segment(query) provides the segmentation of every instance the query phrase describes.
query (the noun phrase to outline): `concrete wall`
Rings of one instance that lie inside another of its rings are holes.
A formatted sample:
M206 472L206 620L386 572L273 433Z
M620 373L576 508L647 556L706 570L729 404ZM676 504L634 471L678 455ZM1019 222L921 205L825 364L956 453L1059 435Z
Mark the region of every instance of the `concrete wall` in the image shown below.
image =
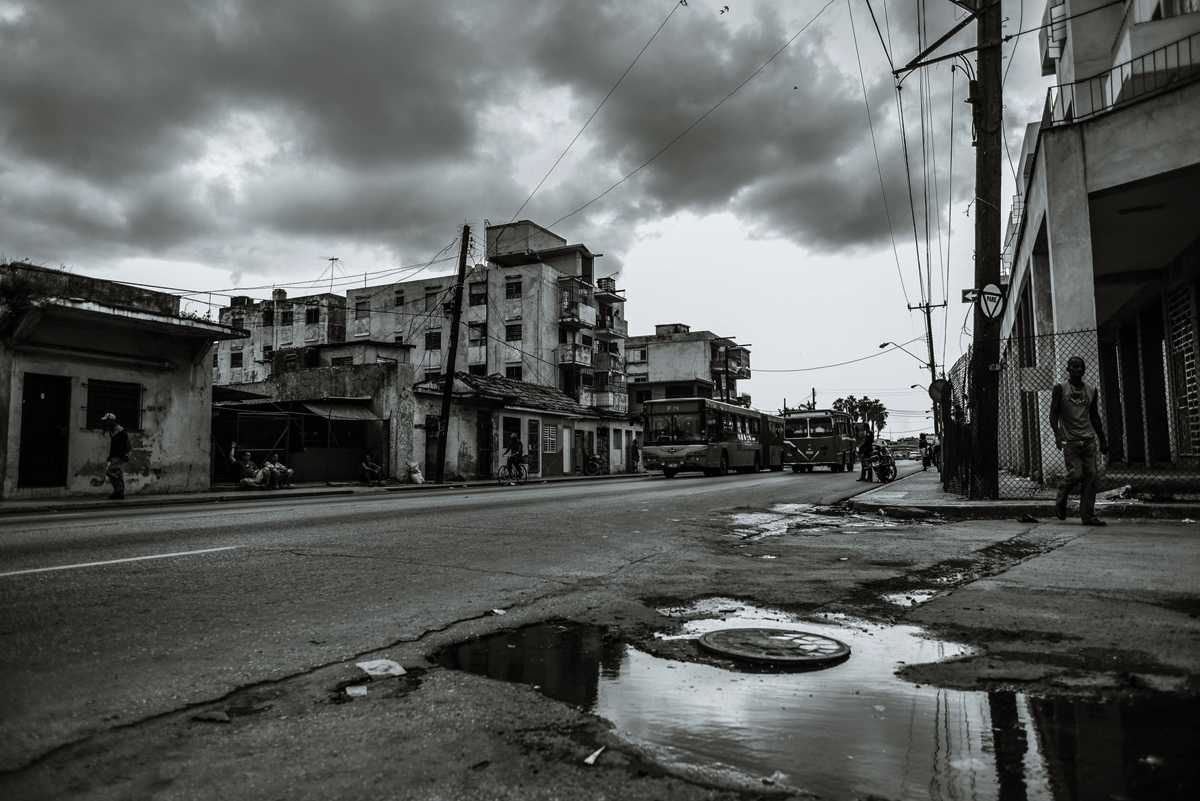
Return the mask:
M141 360L103 361L92 358L73 358L58 351L45 354L32 350L16 350L0 344L0 398L9 402L3 407L6 424L3 460L3 498L13 498L70 495L107 495L111 488L90 486L91 478L102 477L110 440L102 430L87 428L87 381L98 380L138 383L142 388L141 431L130 431L132 451L126 474L126 492L132 494L196 491L210 487L211 373L206 346L160 338L143 338ZM26 373L38 373L71 378L67 483L64 488L18 488L19 453L22 447L37 447L37 443L21 443L21 401ZM114 347L101 332L92 331L89 343L98 350ZM158 369L154 360L166 358L176 365L173 369Z
M487 245L487 252L489 256L535 251L560 247L567 244L567 240L550 231L526 220L522 220L511 224L491 226L486 229Z
M647 346L648 374L650 382L679 381L687 381L695 379L712 380L711 361L711 347L709 342L701 340L691 341L654 341Z
M268 380L272 372L271 362L263 358L265 348L269 347L275 350L344 341L346 337L346 299L339 295L324 292L323 294L284 299L278 302L266 300L236 307L227 307L219 310L219 322L230 326L234 317L243 319L243 327L251 336L246 339L221 342L217 348L215 365L210 362L214 383L221 385ZM321 322L317 324L305 324L305 310L311 301L321 306ZM264 326L262 321L264 309L273 308L273 326ZM281 325L284 308L292 309L293 323L289 326ZM231 362L233 352L242 352L243 364L242 368L233 368Z

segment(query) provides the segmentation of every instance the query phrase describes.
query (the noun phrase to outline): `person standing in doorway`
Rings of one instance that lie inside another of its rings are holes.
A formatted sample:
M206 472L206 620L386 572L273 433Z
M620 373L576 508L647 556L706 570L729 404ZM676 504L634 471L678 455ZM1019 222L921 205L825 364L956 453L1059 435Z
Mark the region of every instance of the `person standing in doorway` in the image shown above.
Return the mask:
M1055 436L1056 446L1062 450L1067 470L1067 476L1060 486L1056 502L1056 516L1061 520L1066 520L1069 495L1078 484L1080 493L1080 514L1083 525L1098 526L1107 525L1095 515L1095 499L1098 481L1097 460L1109 452L1099 413L1097 388L1083 381L1086 365L1082 358L1075 356L1067 361L1068 382L1054 385L1049 414L1049 422Z
M105 475L112 487L112 493L108 496L110 500L122 500L125 496L125 485L123 473L123 466L128 462L131 446L127 431L120 425L115 415L110 412L105 414L100 418L102 427L110 437L110 446L105 471Z

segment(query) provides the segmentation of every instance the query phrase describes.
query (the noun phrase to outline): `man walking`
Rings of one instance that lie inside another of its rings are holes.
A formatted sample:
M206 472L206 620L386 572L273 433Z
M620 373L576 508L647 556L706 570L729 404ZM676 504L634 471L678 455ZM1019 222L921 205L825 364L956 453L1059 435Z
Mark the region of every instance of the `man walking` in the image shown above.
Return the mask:
M113 489L112 493L108 496L110 500L122 500L125 496L125 486L122 466L127 463L131 448L128 432L119 424L115 415L110 412L103 415L100 422L103 428L110 436L110 447L105 470L105 475Z
M1083 525L1100 526L1107 525L1095 515L1094 507L1098 481L1097 470L1098 454L1108 454L1108 448L1098 409L1098 392L1095 386L1085 383L1083 377L1086 367L1083 359L1075 355L1067 361L1068 382L1056 384L1053 391L1049 414L1049 422L1054 433L1056 444L1063 452L1067 475L1059 489L1056 504L1056 515L1061 521L1066 519L1069 493L1078 485L1080 490L1080 514Z

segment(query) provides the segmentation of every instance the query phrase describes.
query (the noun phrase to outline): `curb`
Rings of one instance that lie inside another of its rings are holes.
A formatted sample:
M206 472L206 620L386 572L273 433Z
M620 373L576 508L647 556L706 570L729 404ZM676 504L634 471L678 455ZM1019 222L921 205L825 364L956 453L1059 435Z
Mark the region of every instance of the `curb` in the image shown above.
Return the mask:
M941 502L923 503L916 501L897 503L858 501L851 499L847 504L856 511L867 513L884 513L898 518L936 515L948 520L1013 519L1027 515L1045 520L1056 521L1054 503L1050 501L1018 501L999 503L962 501L958 504L949 504ZM1167 519L1200 519L1200 504L1185 503L1173 504L1116 503L1098 503L1097 512L1101 517ZM1078 515L1077 508L1073 503L1069 520Z
M264 493L241 493L197 498L191 497L130 499L120 503L112 501L89 501L69 503L49 503L44 505L21 508L6 508L0 504L0 517L35 514L116 509L134 509L178 505L193 505L247 502L268 498L281 500L286 499L352 495L356 493L352 490L333 489L329 490L300 491L284 495Z
M381 488L385 492L405 492L425 490L456 490L499 486L496 479L483 481L477 480L460 482L412 484L404 484ZM537 486L556 483L582 483L586 482L622 479L648 479L652 475L648 473L618 473L584 477L564 476L559 476L544 478L529 478L523 486Z

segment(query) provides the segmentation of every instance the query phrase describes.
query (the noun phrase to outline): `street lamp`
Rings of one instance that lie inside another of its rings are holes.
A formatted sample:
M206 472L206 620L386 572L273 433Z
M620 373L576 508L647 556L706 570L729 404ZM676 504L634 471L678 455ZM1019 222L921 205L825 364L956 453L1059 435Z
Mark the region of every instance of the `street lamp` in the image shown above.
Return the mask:
M890 346L901 350L915 359L924 367L929 367L928 363L918 357L909 351L900 344L888 341L890 342L884 342L879 345L880 350Z

